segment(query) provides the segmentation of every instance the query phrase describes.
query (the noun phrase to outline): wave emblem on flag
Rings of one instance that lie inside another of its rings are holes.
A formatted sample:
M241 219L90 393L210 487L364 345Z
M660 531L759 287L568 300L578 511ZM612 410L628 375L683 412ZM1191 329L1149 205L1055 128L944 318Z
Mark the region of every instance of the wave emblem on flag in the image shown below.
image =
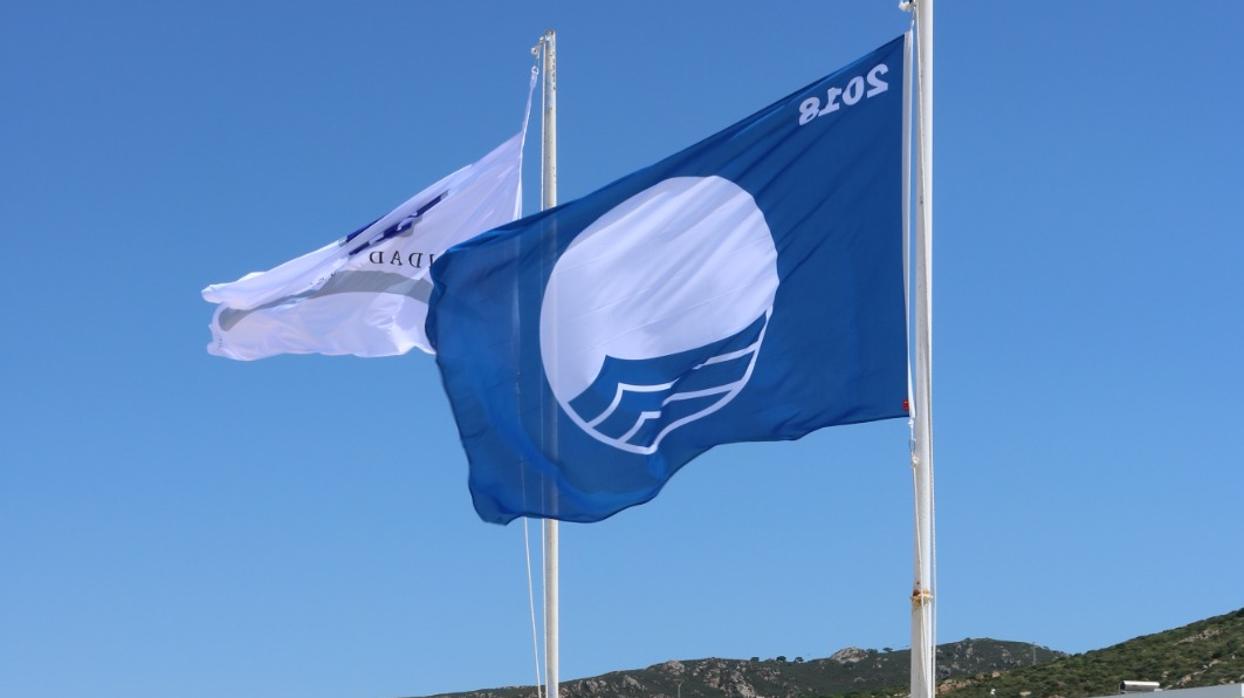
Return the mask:
M748 193L723 177L712 177L670 177L625 200L586 228L558 259L545 291L541 309L540 340L544 367L553 394L576 425L601 443L636 454L652 454L671 431L714 413L740 393L750 376L760 350L778 286L777 255L765 217Z

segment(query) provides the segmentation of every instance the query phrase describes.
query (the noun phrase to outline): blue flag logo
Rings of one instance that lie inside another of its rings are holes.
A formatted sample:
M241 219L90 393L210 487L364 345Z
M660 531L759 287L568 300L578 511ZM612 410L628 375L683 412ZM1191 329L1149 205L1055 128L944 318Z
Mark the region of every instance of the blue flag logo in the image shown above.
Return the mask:
M480 517L500 524L522 515L594 522L654 497L675 471L708 448L729 442L793 439L826 426L906 416L906 326L903 306L902 177L903 44L901 38L690 148L577 200L495 229L446 252L435 262L427 329L470 463L470 487Z
M725 178L711 176L667 178L620 203L581 232L556 262L545 289L540 316L541 357L548 383L562 410L588 435L621 451L645 455L656 452L664 438L675 429L718 411L741 391L753 371L778 288L777 255L771 233L751 195Z

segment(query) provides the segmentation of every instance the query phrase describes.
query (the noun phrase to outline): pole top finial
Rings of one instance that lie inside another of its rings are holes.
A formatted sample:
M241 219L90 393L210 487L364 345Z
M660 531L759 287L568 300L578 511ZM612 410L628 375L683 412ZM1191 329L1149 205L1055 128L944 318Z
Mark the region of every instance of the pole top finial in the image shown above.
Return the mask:
M549 28L539 38L536 43L531 49L532 56L538 56L543 45L547 42L556 40L556 30Z

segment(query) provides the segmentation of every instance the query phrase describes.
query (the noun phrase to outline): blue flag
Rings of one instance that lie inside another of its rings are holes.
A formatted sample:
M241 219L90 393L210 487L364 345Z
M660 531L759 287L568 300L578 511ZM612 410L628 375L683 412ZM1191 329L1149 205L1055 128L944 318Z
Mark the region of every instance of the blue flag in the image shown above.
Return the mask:
M502 524L523 515L590 523L653 498L680 467L714 445L734 442L795 439L822 427L906 416L907 387L902 234L902 148L904 45L902 37L674 156L614 182L589 195L490 231L443 253L433 265L434 286L426 327L469 461L471 495L481 519Z

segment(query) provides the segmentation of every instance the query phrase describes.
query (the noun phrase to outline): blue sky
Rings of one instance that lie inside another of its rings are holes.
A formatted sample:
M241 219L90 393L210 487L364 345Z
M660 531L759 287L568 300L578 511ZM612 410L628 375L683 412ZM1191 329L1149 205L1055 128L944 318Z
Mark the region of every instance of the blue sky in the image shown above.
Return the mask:
M8 3L0 12L0 222L6 247L0 379L0 694L25 696L398 696L528 682L533 678L520 527L482 524L470 509L464 460L433 362L422 354L382 360L286 356L245 365L208 356L204 285L275 264L350 231L513 134L519 124L532 43L547 26L560 30L560 193L571 199L690 144L901 33L908 19L888 0L826 3L425 4L421 3ZM936 391L941 641L988 635L1079 651L1244 606L1239 438L1239 265L1244 253L1239 217L1240 5L1216 2L1057 3L943 1L937 22ZM907 645L911 498L904 423L895 421L825 430L796 443L725 446L688 465L655 501L596 525L563 525L563 677L576 677L678 657L823 656L843 646Z

